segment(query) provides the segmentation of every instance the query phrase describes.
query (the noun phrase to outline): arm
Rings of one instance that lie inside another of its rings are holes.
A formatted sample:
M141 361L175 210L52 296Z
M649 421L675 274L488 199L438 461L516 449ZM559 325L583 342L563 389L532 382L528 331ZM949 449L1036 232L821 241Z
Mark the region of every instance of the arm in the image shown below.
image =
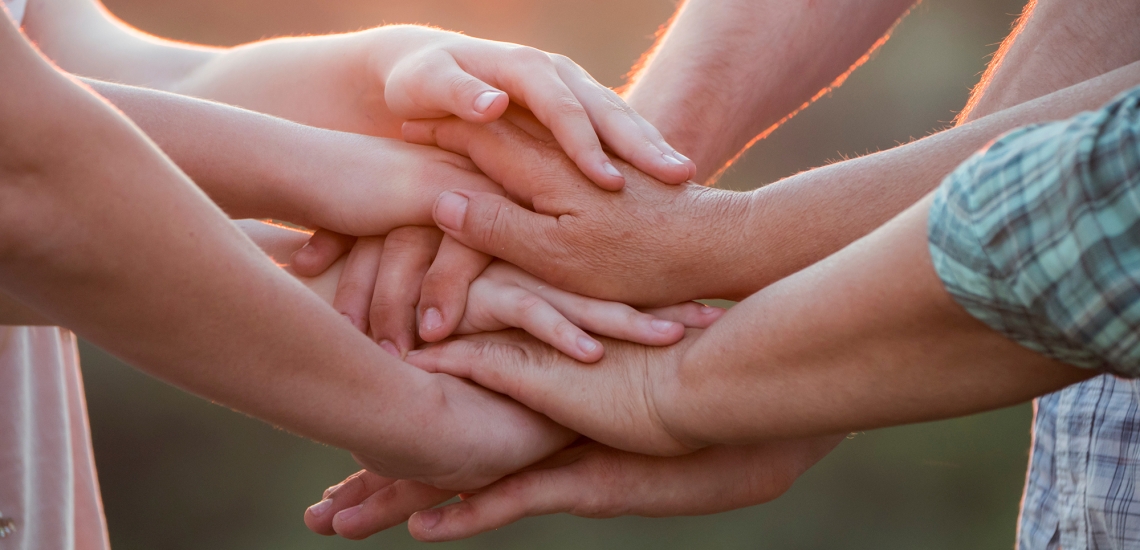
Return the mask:
M414 356L412 361L435 371L467 376L492 389L506 391L558 421L598 441L633 451L669 454L713 444L737 444L888 426L958 416L1014 404L1105 372L1133 378L1140 375L1140 295L1137 282L1140 175L1140 88L1135 88L1102 108L1067 120L1010 132L957 168L935 192L877 230L817 264L765 288L731 310L723 320L674 349L639 356L637 350L614 350L606 361L586 370L535 348L517 335L483 336L483 345L452 344Z
M514 404L459 382L422 374L383 353L325 305L266 259L140 132L105 103L56 70L34 52L9 21L0 26L0 75L11 86L0 100L0 195L0 284L4 292L153 375L185 389L306 436L353 450L373 468L447 485L480 485L561 448L573 436ZM436 432L429 445L422 435ZM464 425L479 416L478 425Z
M804 1L758 0L690 0L683 2L670 24L636 70L626 95L629 104L654 124L674 145L693 158L699 170L695 181L705 182L754 141L764 136L799 110L843 82L845 76L868 58L871 51L886 41L889 30L915 2L911 0L850 0L821 4Z
M456 121L410 123L404 130L410 140L439 146L471 157L482 170L535 213L498 196L476 193L446 193L436 202L435 219L443 230L464 245L502 258L542 278L579 294L643 305L661 305L689 299L714 297L740 299L829 255L881 225L936 187L943 177L972 152L1004 132L1025 124L1067 117L1082 110L1096 108L1116 94L1140 82L1139 61L1087 81L894 149L804 172L752 192L738 193L695 186L662 186L633 170L626 171L630 189L618 194L591 189L551 141L534 137L507 119L479 127Z
M1140 16L1140 4L1110 0L1094 0L1083 2L1067 2L1063 0L1038 0L1027 4L1013 31L1004 41L973 92L967 105L956 119L960 123L965 123L1101 75L1140 59L1140 36L1131 31Z
M64 69L83 76L157 88L237 105L314 126L362 134L396 137L404 120L455 115L476 123L495 120L512 101L534 111L557 135L583 172L604 189L620 189L624 182L602 149L601 139L619 155L665 181L679 183L691 177L695 167L663 140L659 132L626 106L621 97L598 83L569 59L517 45L477 39L440 30L408 25L386 26L348 34L266 40L231 48L206 48L174 42L147 35L112 17L97 0L37 0L31 4L24 27L29 37Z
M234 218L271 218L311 227L320 227L355 235L385 234L394 228L409 225L432 225L431 206L438 193L457 187L498 193L499 186L479 174L467 159L431 148L407 144L397 140L364 136L306 126L247 110L156 90L88 80L87 84L118 107L176 162L212 200Z

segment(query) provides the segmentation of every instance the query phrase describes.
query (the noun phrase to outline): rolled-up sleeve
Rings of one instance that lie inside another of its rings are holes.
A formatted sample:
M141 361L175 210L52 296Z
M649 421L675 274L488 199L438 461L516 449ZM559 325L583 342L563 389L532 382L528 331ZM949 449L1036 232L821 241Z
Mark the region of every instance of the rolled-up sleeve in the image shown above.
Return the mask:
M1025 347L1073 365L1130 377L1140 377L1140 91L1140 87L1119 96L1103 108L1063 121L1020 129L1003 136L969 159L945 179L936 193L929 215L929 244L935 268L950 295L973 316Z

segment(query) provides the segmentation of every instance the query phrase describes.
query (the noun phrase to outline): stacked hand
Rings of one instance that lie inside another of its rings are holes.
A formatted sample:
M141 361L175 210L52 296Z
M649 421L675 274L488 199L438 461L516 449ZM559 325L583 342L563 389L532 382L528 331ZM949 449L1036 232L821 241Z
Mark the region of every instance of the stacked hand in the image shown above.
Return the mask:
M453 185L431 202L435 228L417 222L376 237L321 230L293 257L295 270L316 275L347 252L333 306L386 350L429 372L464 378L512 398L563 425L591 436L543 461L465 496L463 502L432 511L456 491L361 471L331 489L305 515L314 532L362 538L409 519L413 535L425 540L459 539L533 515L566 511L590 517L711 513L774 499L838 441L831 437L747 446L694 449L673 437L656 416L654 381L681 358L695 336L684 331L705 329L724 312L686 300L732 293L730 282L718 287L725 265L715 228L746 212L735 194L682 183L691 176L690 163L671 153L658 134L611 93L564 59L512 48L497 55L525 56L526 63L490 65L464 61L464 38L416 48L420 30L409 28L409 61L385 67L385 102L392 112L410 119L454 114L460 117L405 122L404 140L455 157L454 166L472 174L477 184ZM593 131L630 164L604 156ZM492 85L503 86L516 105L509 106ZM416 349L423 342L439 342L454 334L457 339ZM479 42L477 48L504 48L501 44ZM456 89L431 85L442 77Z

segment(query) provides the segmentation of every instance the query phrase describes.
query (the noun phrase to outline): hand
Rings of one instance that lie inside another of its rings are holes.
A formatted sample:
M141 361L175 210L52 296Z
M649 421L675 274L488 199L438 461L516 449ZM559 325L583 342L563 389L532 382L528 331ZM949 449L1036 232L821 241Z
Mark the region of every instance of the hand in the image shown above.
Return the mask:
M537 122L523 112L511 111L505 119L481 126L453 119L405 124L405 138L416 143L433 144L470 157L488 176L502 184L510 196L537 212L532 212L498 195L464 191L443 193L435 205L435 222L450 236L466 246L499 257L563 289L583 295L641 306L655 306L708 297L738 297L732 273L745 263L734 257L731 239L742 223L747 223L748 195L692 185L666 186L619 162L627 177L627 186L619 193L602 191L589 183Z
M398 140L313 129L302 129L307 147L303 159L290 161L288 173L272 175L259 193L259 201L266 203L266 213L277 219L308 227L316 227L347 235L381 235L403 226L433 226L432 209L440 192L455 188L492 193L503 193L501 187L481 174L468 158L431 147L409 144ZM329 265L337 258L327 259Z
M378 28L372 34L377 43L370 62L375 71L377 88L371 95L382 98L388 111L405 120L436 118L451 114L476 124L497 120L512 101L531 111L551 131L583 174L605 189L616 190L624 186L624 179L603 150L599 137L619 156L665 182L680 183L694 177L696 166L670 146L656 129L626 105L617 94L595 81L587 72L566 57L514 44L490 41L426 27L401 25Z
M626 451L661 456L678 455L693 452L699 445L676 438L658 412L674 387L673 380L686 352L702 331L690 330L680 342L671 346L654 348L619 341L602 339L607 351L605 358L588 367L520 331L505 331L464 336L412 352L407 358L408 362L428 372L443 373L470 380L490 390L507 395L562 425L603 444Z
M596 362L604 353L603 346L581 329L605 336L652 345L671 345L683 336L685 327L706 328L724 312L720 309L686 303L642 313L629 306L582 297L553 287L509 264L497 261L482 271L465 290L453 328L459 335L521 327L563 352L581 361ZM358 239L340 274L333 305L360 330L370 335L382 348L401 358L414 347L417 294L406 289L418 289L439 268L440 257L433 258L437 246L442 254L441 231L430 228L399 228L386 237L366 237ZM429 310L422 315L421 325L429 324L434 314Z
M801 474L817 462L842 440L842 435L808 439L780 441L746 446L717 446L674 458L651 457L620 451L591 442L569 448L523 471L505 478L464 498L462 502L435 509L420 511L450 499L455 494L412 482L392 480L361 471L326 491L321 501L305 512L305 524L316 533L360 540L409 519L409 531L418 540L436 542L465 538L510 524L525 517L564 512L584 517L603 518L630 515L654 517L711 514L767 502L781 496Z

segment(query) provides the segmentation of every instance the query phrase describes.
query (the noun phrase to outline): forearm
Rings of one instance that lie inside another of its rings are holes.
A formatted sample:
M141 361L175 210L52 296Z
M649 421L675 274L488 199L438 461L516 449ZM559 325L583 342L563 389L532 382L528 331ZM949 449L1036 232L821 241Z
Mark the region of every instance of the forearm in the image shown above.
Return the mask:
M3 153L0 277L5 292L150 373L186 389L310 437L344 447L400 454L398 439L411 446L416 438L401 438L406 420L396 420L394 411L423 410L409 396L421 392L419 399L431 399L425 377L385 355L318 299L275 267L139 133L100 101L40 61L9 25L3 25L0 35L5 53L0 68L11 87L0 106L0 125L6 128Z
M1007 131L1031 123L1060 119L1102 105L1118 93L1140 83L1140 63L1134 63L1101 76L900 147L801 173L737 198L743 204L740 216L724 221L718 233L731 234L732 245L707 251L716 257L702 263L715 270L706 279L709 290L705 295L740 299L835 252L878 227L935 188L952 169L985 144Z
M312 201L319 193L309 192L322 181L324 174L309 171L313 157L322 158L329 148L331 132L305 126L246 110L160 91L86 79L87 84L122 111L137 125L217 204L233 218L271 218L303 223L297 216L312 205Z
M626 95L629 104L655 125L676 148L693 159L698 167L697 181L706 181L752 141L767 132L824 91L841 83L844 75L864 61L870 50L880 45L892 25L905 13L915 0L842 1L824 7L810 2L771 0L689 0L680 7L675 19L645 60Z
M1061 0L1039 0L1028 4L1014 31L1006 38L958 119L960 123L971 121L1103 74L1140 59L1140 34L1133 32L1135 22L1140 15L1140 4L1113 0L1094 0L1078 3Z
M885 226L818 264L770 286L734 308L690 347L661 403L665 423L680 440L696 444L733 443L859 430L959 416L1014 404L1060 388L1095 374L1041 356L1002 336L968 314L949 296L932 264L926 236L929 199L924 199Z
M374 31L316 37L274 39L231 48L206 47L149 36L117 19L95 0L43 0L31 3L24 27L25 34L50 58L64 70L80 76L180 93L227 103L314 126L345 131L399 138L399 122L386 118L381 89L377 97L367 86L370 55L375 53Z

